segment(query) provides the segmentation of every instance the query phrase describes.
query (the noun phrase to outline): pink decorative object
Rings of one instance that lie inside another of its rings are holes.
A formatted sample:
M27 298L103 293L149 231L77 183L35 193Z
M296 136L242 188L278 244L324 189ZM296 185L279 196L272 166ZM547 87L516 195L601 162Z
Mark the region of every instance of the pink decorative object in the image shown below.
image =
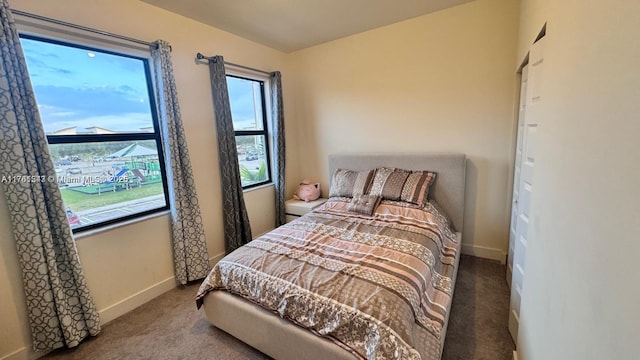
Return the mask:
M320 183L313 183L309 180L305 179L299 185L298 191L293 195L294 199L299 200L303 200L306 202L312 201L317 199L320 197L321 193Z

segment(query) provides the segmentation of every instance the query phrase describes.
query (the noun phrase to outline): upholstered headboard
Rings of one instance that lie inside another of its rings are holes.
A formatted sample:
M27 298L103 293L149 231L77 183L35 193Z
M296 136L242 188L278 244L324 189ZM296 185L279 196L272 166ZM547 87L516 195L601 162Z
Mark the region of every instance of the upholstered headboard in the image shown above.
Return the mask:
M464 203L466 159L464 154L445 153L441 154L426 154L335 154L329 156L329 173L331 178L336 169L365 170L380 167L392 167L410 170L428 170L438 173L435 182L430 191L430 198L435 199L451 219L453 230L461 232L463 228L464 218Z

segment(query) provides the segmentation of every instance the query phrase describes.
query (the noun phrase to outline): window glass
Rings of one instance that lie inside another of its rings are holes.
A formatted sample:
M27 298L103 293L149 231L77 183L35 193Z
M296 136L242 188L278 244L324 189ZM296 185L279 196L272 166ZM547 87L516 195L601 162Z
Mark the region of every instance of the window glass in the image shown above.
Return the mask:
M229 92L229 97L236 139L240 176L243 188L248 188L268 183L271 181L268 134L265 108L266 100L263 80L252 79L231 75L227 75L227 81Z
M147 59L27 36L23 36L21 40L32 84L47 137L68 219L74 231L93 228L169 208L162 149L150 84Z
M265 182L269 179L269 174L267 170L267 150L265 144L265 135L249 135L247 136L236 136L236 140L238 152L241 179L243 187Z
M46 134L56 135L91 134L101 134L119 132L153 132L153 124L144 63L141 59L112 54L97 50L91 50L26 38L21 41Z
M237 77L228 76L227 80L234 130L238 131L247 130L264 130L263 118L262 99L261 82Z

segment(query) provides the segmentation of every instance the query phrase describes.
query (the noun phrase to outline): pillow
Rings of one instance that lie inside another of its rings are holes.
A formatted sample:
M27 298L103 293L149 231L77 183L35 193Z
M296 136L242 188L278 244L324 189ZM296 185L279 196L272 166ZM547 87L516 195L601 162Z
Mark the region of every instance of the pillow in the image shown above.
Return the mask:
M333 176L330 189L329 197L352 197L356 195L366 194L373 177L373 170L359 171L354 171L342 169L337 169Z
M413 171L409 176L403 187L401 198L402 201L413 203L421 206L427 202L430 188L436 177L436 173L428 171Z
M436 176L435 172L423 171L410 171L392 168L380 168L376 170L369 194L381 196L381 199L397 201L402 201L418 205L424 205L427 200L430 186L433 182Z
M354 212L370 216L374 213L380 202L380 196L366 195L354 195L348 207L348 211Z

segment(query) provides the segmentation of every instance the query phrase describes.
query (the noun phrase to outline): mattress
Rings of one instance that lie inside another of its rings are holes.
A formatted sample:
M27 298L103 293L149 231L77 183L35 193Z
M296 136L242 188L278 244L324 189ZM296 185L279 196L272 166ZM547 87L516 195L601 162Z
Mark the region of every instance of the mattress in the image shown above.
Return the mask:
M315 346L314 354L335 358L398 359L440 359L460 251L460 238L452 232L446 219L430 204L420 207L385 200L371 216L349 212L347 199L334 198L318 209L249 243L221 260L203 283L197 295L197 304L204 305L211 322L249 322L260 319L263 329L254 331L250 324L230 326L232 334L263 350L256 342L286 341L287 337L271 339L274 332L290 333L285 328L307 334L308 345L300 347L290 344L272 355L279 358L294 353L294 347L304 352ZM296 344L302 344L305 335L295 335ZM289 358L315 358L308 356L296 355Z

